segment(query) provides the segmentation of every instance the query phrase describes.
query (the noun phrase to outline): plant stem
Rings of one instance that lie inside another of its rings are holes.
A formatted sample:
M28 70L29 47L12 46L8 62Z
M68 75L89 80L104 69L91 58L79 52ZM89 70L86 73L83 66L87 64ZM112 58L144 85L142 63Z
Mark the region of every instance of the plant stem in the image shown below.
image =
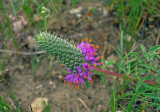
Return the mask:
M93 70L98 71L104 73L108 75L116 76L119 77L124 78L127 77L122 74L112 72L108 71L95 67L93 67ZM153 81L147 80L144 81L144 82L152 85L156 85L154 84L160 85L160 84ZM131 76L129 76L126 78L138 81L138 79Z

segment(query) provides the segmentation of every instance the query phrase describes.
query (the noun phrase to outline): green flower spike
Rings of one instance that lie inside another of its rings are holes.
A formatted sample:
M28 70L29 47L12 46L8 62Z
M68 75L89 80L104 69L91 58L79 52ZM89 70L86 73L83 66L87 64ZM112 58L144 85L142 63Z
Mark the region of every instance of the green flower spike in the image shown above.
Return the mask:
M75 74L77 71L77 67L82 66L82 64L85 60L84 59L84 55L82 54L82 50L77 48L77 47L73 42L66 40L68 39L63 39L62 36L56 35L58 34L53 34L53 35L46 32L42 32L40 33L35 36L36 42L41 48L42 49L48 53L56 59L60 61L65 67L65 68L69 68L69 70L72 70Z

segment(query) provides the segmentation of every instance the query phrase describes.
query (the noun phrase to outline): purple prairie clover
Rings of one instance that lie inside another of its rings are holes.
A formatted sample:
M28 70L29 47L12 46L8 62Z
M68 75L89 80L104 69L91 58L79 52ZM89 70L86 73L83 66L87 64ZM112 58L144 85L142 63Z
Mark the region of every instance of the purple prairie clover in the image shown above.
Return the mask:
M97 54L96 52L98 48L98 46L94 46L96 45L89 43L93 40L89 39L91 40L85 39L84 38L81 42L81 43L78 44L77 48L81 50L84 55L85 61L82 65L77 67L77 73L74 73L71 69L71 72L68 67L66 70L68 72L70 72L70 74L69 74L65 77L63 78L70 83L67 85L70 86L70 84L74 83L75 87L75 88L79 89L80 84L83 88L83 84L86 82L84 81L85 79L89 82L92 83L93 81L91 77L94 74L91 71L93 66L100 65L101 65L100 61L99 64L97 61L101 58L102 58L104 57L96 56Z
M101 64L96 61L103 57L97 56L96 57L97 53L96 52L98 48L99 47L92 44L91 43L92 40L84 39L78 45L72 41L67 40L69 39L64 39L64 36L59 35L55 34L56 33L51 34L45 31L44 32L40 32L40 33L35 35L36 44L47 53L55 59L62 63L62 67L63 65L68 73L68 74L65 78L64 76L64 81L65 81L69 82L68 86L73 83L75 86L75 88L79 89L79 87L84 85L85 83L85 81L87 81L91 83L93 82L92 78L92 74L93 74L91 71L93 67L94 66L99 65Z

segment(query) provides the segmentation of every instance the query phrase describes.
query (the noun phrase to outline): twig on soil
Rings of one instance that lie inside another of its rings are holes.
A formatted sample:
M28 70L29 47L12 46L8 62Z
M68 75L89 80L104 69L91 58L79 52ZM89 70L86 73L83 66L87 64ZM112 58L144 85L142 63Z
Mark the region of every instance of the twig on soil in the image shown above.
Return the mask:
M126 77L122 74L120 74L108 71L95 67L93 67L93 70L101 72L112 76L115 76L123 78ZM160 85L160 84L153 81L147 80L144 81L144 82L149 84L156 85L154 84ZM138 81L138 79L131 76L129 76L126 78Z
M24 55L34 55L46 53L44 51L32 52L21 52L17 51L7 50L0 49L0 52L9 53L19 54Z
M10 68L3 70L5 71L0 71L0 75L1 77L2 73L4 73L18 69L23 69L25 67L23 66L18 65L14 66Z
M75 103L77 108L77 112L80 112L79 109L77 102Z
M32 92L34 99L36 99L36 94L34 88L32 88L31 81L31 79L29 79L28 81L28 85L27 83L26 85L31 92Z
M90 112L89 108L88 107L84 101L82 99L78 98L76 99L81 102L87 110L89 112Z
M23 69L25 67L23 66L17 65L15 66L14 66L10 68L4 70L4 72L7 72L13 70L19 69Z

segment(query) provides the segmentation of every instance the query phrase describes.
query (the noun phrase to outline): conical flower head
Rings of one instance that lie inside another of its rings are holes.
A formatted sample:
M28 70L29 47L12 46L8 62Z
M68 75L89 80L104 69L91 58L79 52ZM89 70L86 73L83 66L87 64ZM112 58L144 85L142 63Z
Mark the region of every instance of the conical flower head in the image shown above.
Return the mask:
M96 61L103 57L97 56L96 57L97 53L96 52L98 48L99 47L92 44L91 43L91 38L90 40L86 39L83 39L82 42L77 45L77 46L71 42L67 40L63 39L59 36L57 35L53 35L46 32L41 32L41 33L36 35L36 43L44 50L51 55L55 57L55 59L58 59L65 67L67 72L69 72L69 73L65 78L64 76L65 81L67 81L69 82L68 86L73 83L77 89L79 89L79 85L82 85L82 88L85 82L84 80L88 81L88 82L92 83L92 77L93 73L91 71L93 66L99 65L101 64Z
M81 50L77 48L73 42L69 42L69 41L61 38L63 37L55 34L50 34L46 32L42 32L40 33L35 36L36 42L41 48L42 49L51 55L55 57L54 58L58 60L67 68L69 68L69 70L72 70L75 74L77 71L77 67L81 66L81 65L85 60L84 61L84 56Z

